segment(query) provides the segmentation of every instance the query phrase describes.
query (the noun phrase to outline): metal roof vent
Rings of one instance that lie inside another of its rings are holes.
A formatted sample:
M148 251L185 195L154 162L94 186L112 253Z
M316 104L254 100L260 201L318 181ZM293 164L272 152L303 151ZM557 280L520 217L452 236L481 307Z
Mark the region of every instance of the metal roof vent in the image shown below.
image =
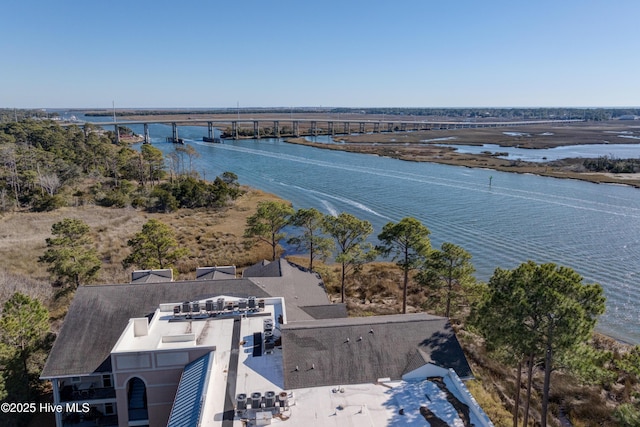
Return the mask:
M277 399L280 403L280 407L282 408L284 407L288 407L288 393L284 391L283 391L278 394Z

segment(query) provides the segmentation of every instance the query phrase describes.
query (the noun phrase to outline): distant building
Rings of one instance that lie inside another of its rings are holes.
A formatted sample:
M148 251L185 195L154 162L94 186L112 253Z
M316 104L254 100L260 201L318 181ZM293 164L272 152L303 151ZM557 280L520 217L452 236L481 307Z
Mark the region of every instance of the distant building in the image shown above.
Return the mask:
M620 120L638 120L639 116L633 115L623 115L617 118Z
M260 263L245 270L242 278L235 278L235 267L200 269L199 280L174 282L159 272L141 273L128 284L79 287L41 376L53 384L54 404L62 404L67 411L56 414L56 426L239 426L278 424L285 426L379 426L430 425L492 426L459 378L471 378L471 370L447 319L423 314L347 318L345 304L330 304L320 276L282 260Z

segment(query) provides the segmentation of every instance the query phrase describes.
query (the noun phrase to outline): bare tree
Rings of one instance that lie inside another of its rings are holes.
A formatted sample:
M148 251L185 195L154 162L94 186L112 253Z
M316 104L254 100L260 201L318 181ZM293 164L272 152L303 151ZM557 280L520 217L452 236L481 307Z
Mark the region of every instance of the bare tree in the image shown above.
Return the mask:
M39 174L38 178L40 186L51 196L55 195L56 191L62 186L61 182L57 174L53 173L48 173L46 174Z

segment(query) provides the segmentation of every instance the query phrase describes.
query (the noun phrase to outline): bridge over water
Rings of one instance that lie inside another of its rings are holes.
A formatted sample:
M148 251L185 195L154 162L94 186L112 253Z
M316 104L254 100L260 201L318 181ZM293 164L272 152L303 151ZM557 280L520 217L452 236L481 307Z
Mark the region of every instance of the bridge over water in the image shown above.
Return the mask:
M549 120L478 122L464 121L377 120L355 120L304 118L287 119L279 118L241 118L236 119L211 119L153 120L130 121L88 122L86 124L105 127L114 126L116 137L119 143L119 127L131 125L144 125L144 139L146 143L150 142L148 124L170 124L172 128L172 142L179 142L178 125L199 126L207 126L209 139L213 140L215 127L225 127L229 130L224 135L231 139L273 137L277 138L287 136L292 137L326 135L343 135L355 133L370 133L460 129L505 127L568 123L580 122L584 120ZM67 127L72 124L62 124Z

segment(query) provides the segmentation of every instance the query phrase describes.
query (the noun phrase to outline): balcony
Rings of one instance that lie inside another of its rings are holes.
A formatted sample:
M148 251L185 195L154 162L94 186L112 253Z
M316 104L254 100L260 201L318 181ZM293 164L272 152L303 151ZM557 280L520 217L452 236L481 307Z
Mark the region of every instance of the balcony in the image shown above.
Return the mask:
M116 395L114 387L104 387L102 388L91 385L87 387L80 387L80 388L68 385L65 385L60 392L60 398L61 402L85 401L105 399L115 399Z

